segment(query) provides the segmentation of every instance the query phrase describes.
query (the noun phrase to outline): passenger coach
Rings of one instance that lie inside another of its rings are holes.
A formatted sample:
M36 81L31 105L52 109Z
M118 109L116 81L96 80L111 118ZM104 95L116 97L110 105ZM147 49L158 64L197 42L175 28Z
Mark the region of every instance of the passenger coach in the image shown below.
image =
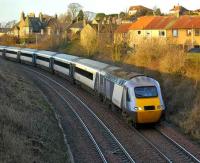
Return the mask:
M19 51L20 53L21 48L15 47L7 47L5 53L5 57L11 59L12 60L19 61L20 60L20 56Z
M35 53L38 51L34 49L30 49L26 48L25 49L21 49L20 52L20 60L22 63L26 62L24 63L35 64Z
M116 107L122 110L123 115L127 115L131 119L134 124L149 123L155 123L159 121L165 109L164 103L162 97L160 86L158 82L154 79L146 76L142 74L138 74L133 72L129 72L125 71L121 68L97 61L82 58L65 54L59 54L55 52L46 51L42 50L38 51L34 49L22 49L14 47L8 47L0 46L0 54L1 56L5 50L5 57L8 58L27 63L32 63L38 66L54 72L64 74L62 75L67 76L75 82L86 86L92 90L105 102L109 103L112 107Z
M56 72L63 74L65 76L71 76L72 78L74 68L73 67L75 60L79 59L79 57L63 54L55 54L57 55L53 56L53 70Z
M58 53L55 52L47 51L41 50L43 51L37 51L35 54L36 60L35 58L36 62L35 60L36 65L38 65L44 68L49 68L51 71L53 67L52 58L52 57Z

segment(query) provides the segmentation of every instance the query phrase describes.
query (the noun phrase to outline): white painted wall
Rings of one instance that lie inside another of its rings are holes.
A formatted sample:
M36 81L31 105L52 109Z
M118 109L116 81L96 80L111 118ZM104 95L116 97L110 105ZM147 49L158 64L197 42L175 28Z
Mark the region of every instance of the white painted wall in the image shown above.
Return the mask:
M32 58L24 56L20 56L20 59L24 61L31 62L32 62Z
M123 92L123 87L119 85L115 84L114 87L112 99L112 101L116 106L121 107L122 96Z
M17 54L6 53L6 57L10 58L14 58L17 59Z
M49 62L43 61L39 59L36 59L36 64L44 66L49 68Z
M61 73L65 74L69 76L69 70L70 69L64 68L55 64L54 65L54 70L55 70Z

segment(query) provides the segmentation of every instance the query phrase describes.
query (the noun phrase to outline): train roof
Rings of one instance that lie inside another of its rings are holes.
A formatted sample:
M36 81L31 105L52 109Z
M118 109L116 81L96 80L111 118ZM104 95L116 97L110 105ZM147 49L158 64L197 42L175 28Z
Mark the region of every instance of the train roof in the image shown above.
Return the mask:
M38 51L35 49L24 48L20 50L22 53L34 54Z
M6 47L6 50L15 51L16 52L20 51L21 48L17 47Z
M6 46L1 46L0 44L0 50L2 50L6 48Z
M56 52L47 51L43 50L39 50L41 51L38 51L34 54L41 56L45 56L43 57L49 58L57 54Z
M97 61L93 61L95 60L80 58L82 59L77 60L76 63L84 65L97 70L102 70L109 66L108 64Z
M155 85L156 81L156 80L147 76L138 76L134 78L133 78L126 83L129 85L131 85L136 87L141 86L151 86Z
M80 57L70 55L66 54L56 54L53 58L64 61L64 62L68 62L73 61L80 58Z

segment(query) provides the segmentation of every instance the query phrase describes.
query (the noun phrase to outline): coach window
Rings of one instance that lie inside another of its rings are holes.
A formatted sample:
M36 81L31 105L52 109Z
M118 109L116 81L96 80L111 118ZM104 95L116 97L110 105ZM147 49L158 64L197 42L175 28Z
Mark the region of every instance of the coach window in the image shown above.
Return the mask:
M67 63L62 62L55 60L54 59L54 64L55 64L62 67L69 69L69 64Z
M81 75L91 80L93 80L93 73L87 71L79 68L77 66L75 69L75 73L76 72Z

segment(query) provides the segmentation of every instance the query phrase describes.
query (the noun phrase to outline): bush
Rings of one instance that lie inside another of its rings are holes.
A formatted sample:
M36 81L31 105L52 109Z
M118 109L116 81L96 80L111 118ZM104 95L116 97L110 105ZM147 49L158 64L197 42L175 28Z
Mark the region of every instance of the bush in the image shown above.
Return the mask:
M186 56L185 52L178 47L176 46L171 46L173 45L169 42L165 40L155 39L142 39L139 44L136 46L135 51L127 60L128 63L137 65L138 66L146 67L164 72L171 73L185 73L184 68L184 67Z

